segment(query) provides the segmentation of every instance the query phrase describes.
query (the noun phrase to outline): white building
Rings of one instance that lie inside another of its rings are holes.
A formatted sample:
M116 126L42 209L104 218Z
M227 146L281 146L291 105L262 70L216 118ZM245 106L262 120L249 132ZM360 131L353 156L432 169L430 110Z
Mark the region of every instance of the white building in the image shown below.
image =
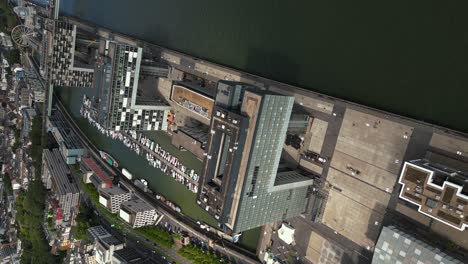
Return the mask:
M120 207L122 203L130 200L131 196L130 192L125 192L125 191L118 187L113 187L111 188L100 189L99 192L99 202L113 213L118 213L120 209Z
M13 45L12 40L10 36L2 32L0 32L0 38L2 46L3 46L8 49L14 48L13 47Z
M127 201L122 203L120 209L119 216L132 226L133 228L137 228L145 226L154 225L156 224L157 220L160 216L157 213L154 207L153 207L141 199L133 200Z

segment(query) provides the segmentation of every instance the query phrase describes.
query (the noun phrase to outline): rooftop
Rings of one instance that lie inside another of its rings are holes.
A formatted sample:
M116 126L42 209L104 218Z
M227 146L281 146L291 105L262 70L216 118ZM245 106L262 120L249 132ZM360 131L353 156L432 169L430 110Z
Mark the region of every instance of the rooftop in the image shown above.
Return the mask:
M102 237L101 237L98 239L108 246L113 245L117 245L122 244L122 241L121 241L115 237L111 235L112 236Z
M93 240L103 237L111 236L110 235L110 234L103 226L99 225L100 226L96 226L88 228L87 231L88 235L90 235L91 236Z
M138 261L142 260L143 256L136 251L135 249L127 247L123 248L114 252L114 257L115 257L126 263L134 263L137 261Z
M121 204L121 208L124 208L132 212L133 213L135 213L153 210L156 208L154 208L150 205L144 201L140 199L134 199L136 200L132 200L124 202Z
M461 264L462 262L448 255L437 248L434 248L404 232L393 226L383 227L383 228L375 248L372 263L377 263L381 264L390 263L406 263L406 261L411 259L411 263L423 263L430 264L434 263L457 264Z
M399 183L403 185L399 197L419 206L419 212L459 230L464 230L468 225L468 177L466 173L438 164L431 163L427 160L413 160L415 161L405 162L400 176Z
M183 126L182 127L178 127L178 130L183 133L198 141L204 143L202 144L206 144L208 140L208 133L202 130L203 129L199 127Z
M45 161L53 182L55 183L56 191L58 195L65 195L71 193L79 193L79 191L73 180L73 178L59 150L53 148L51 152L49 149L43 149L43 158Z
M60 134L67 149L83 149L84 147L81 142L77 136L69 127L64 117L60 111L54 111L51 116L48 117L49 122L50 120L50 125L57 129Z
M168 108L169 110L170 106L166 103L166 101L162 99L150 98L141 97L137 97L135 103L136 106L140 105L143 106L163 106Z
M0 248L0 259L9 257L10 256L16 253L17 249L17 247L16 242L15 244L5 245L6 246L1 245Z
M175 81L174 80L173 85L181 86L188 89L200 94L201 94L212 99L214 98L214 95L210 93L207 89L198 85L197 84L185 81Z
M31 108L25 108L21 110L23 111L25 116L23 117L26 117L31 120L32 120L32 118L36 116L36 112L35 109Z
M279 169L276 177L275 180L274 186L284 185L289 184L300 183L310 185L313 183L313 179L309 177L298 171L290 169Z
M44 84L43 82L39 77L34 69L26 67L22 69L23 70L28 87L34 90L46 91L45 90Z
M110 188L105 188L98 190L101 192L99 193L104 193L110 196L117 195L126 194L127 192L122 189L118 187L114 187Z
M87 166L106 184L110 186L112 186L112 181L110 177L105 173L93 159L89 157L82 159Z

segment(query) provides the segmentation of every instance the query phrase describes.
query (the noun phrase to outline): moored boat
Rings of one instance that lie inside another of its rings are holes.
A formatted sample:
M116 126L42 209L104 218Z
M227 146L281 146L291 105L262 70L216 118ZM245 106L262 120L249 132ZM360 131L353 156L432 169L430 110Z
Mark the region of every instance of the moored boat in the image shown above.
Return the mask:
M103 159L110 165L116 168L118 168L118 162L111 156L107 153L103 151L99 151L99 153L102 159Z

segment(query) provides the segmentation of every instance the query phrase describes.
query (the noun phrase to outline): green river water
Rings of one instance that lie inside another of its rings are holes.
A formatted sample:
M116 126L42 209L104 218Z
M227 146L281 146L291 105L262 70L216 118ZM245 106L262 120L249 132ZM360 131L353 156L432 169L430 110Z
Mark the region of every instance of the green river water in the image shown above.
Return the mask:
M55 91L60 96L61 100L71 113L79 125L81 129L93 142L97 147L113 156L118 161L119 167L128 169L133 175L134 179L142 178L147 180L150 189L154 192L163 194L166 198L174 202L180 206L183 213L188 215L193 218L207 223L213 226L217 226L216 220L200 207L196 203L196 195L181 184L177 182L171 177L166 175L161 171L149 165L144 156L138 155L129 149L121 142L102 135L98 130L88 123L85 119L80 116L80 110L82 103L83 94L89 94L93 90L85 88L56 88ZM164 132L146 132L147 135L172 154L178 157L182 163L200 173L202 165L202 162L189 152L179 150L171 145L169 136ZM259 235L260 229L258 228L243 233L240 242L243 246L254 251Z

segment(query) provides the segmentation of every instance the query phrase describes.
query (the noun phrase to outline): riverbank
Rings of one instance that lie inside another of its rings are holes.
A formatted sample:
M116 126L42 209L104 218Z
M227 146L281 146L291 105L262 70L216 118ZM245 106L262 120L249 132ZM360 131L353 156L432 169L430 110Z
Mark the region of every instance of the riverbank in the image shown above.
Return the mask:
M468 111L468 105L463 103L463 99L468 97L468 90L463 88L467 82L466 67L466 41L462 37L468 22L464 12L468 7L468 2L464 1L442 6L435 0L410 2L401 0L394 2L390 5L380 2L365 1L356 3L347 1L330 2L316 1L238 1L228 4L212 0L202 3L184 0L179 1L143 0L134 5L125 0L70 0L62 2L61 11L103 27L194 56L244 71L384 110L467 132L468 123L463 121L463 113ZM112 12L101 12L111 6ZM239 13L243 14L243 20L237 19Z
M122 142L126 147L138 155L146 157L149 165L160 170L166 175L170 176L178 182L184 185L191 191L194 193L198 193L198 188L199 172L195 172L195 170L185 165L178 157L174 155L158 143L165 140L162 138L150 138L140 132L132 131L116 131L106 130L100 123L96 121L96 110L91 105L91 101L87 96L83 96L83 103L79 113L98 131L103 135L116 141ZM131 175L126 177L132 179Z

